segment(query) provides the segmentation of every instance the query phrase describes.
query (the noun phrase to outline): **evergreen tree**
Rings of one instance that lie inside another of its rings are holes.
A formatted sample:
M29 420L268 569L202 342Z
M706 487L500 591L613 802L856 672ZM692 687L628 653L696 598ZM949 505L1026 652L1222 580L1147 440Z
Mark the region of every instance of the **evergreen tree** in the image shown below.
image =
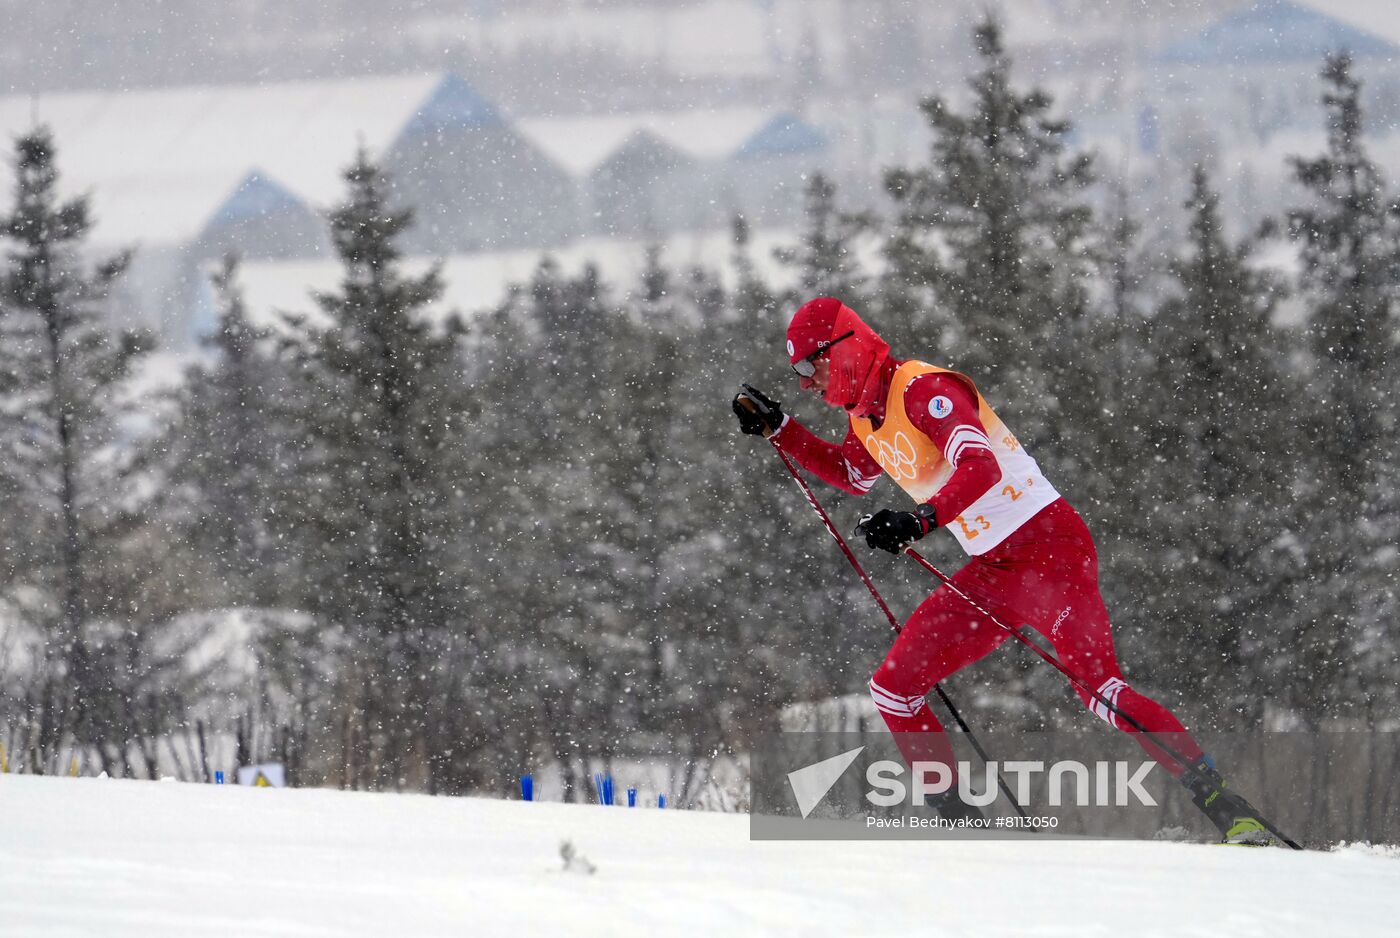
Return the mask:
M855 310L867 310L870 291L867 276L862 269L857 252L858 240L872 228L872 220L868 215L843 212L838 206L835 183L818 171L808 182L804 192L804 208L805 226L798 245L775 252L779 261L797 270L797 303L819 296L837 297Z
M465 342L464 395L472 442L460 470L456 494L459 522L452 534L452 553L458 568L447 575L459 577L471 615L467 636L452 648L453 659L445 665L461 676L460 684L441 697L452 704L435 715L444 736L457 739L441 757L443 775L456 791L534 770L573 744L570 689L553 692L569 676L551 655L551 642L564 630L553 617L568 598L566 587L556 578L549 547L563 528L556 519L561 507L544 496L555 496L556 452L577 456L558 438L562 428L549 412L557 400L574 392L555 379L556 370L569 354L562 347L547 348L541 322L530 315L531 298L543 296L552 316L567 317L559 266L551 259L542 264L533 283L514 287L503 304L475 316ZM550 714L560 714L557 736ZM583 791L583 775L574 784Z
M398 785L419 777L431 788L444 782L437 769L455 742L437 738L439 707L456 691L445 642L458 640L465 612L459 570L445 553L456 522L456 494L470 433L461 354L462 328L454 316L443 323L429 322L423 311L443 294L437 267L415 277L403 272L397 241L411 222L411 212L390 207L388 180L363 151L345 173L349 196L329 217L333 243L344 270L338 291L317 294L318 318L291 318L293 359L306 380L310 410L301 417L306 445L296 473L304 484L299 523L316 535L313 583L320 613L349 630L354 665L344 675L345 783L356 787Z
M510 574L504 589L493 590L498 658L521 661L506 704L511 714L505 732L532 737L539 754L564 768L565 798L588 799L593 759L605 763L617 752L645 699L637 692L644 649L626 633L633 622L643 621L644 591L636 587L649 561L636 544L640 535L635 421L630 414L639 387L630 379L651 361L629 331L635 325L613 304L593 267L568 277L554 260L547 257L490 328L498 359L483 393L489 423L515 442L498 450L485 469L512 479L506 505L494 512L503 541L490 564ZM658 276L653 257L648 276ZM510 726L529 721L533 728Z
M1328 147L1325 153L1313 159L1292 158L1296 179L1312 195L1312 204L1289 212L1290 233L1300 247L1303 264L1302 287L1314 306L1309 322L1309 335L1318 366L1317 383L1335 408L1334 417L1319 427L1321 447L1332 453L1334 480L1353 511L1364 504L1382 461L1377 447L1386 439L1385 411L1394 409L1393 387L1379 379L1393 376L1395 326L1393 320L1400 261L1400 206L1387 194L1380 172L1364 149L1359 80L1354 77L1349 56L1330 56L1323 70Z
M178 425L172 429L168 462L170 515L182 534L179 540L197 552L196 568L211 575L216 586L202 597L207 605L299 605L295 588L300 551L287 550L296 534L283 528L278 501L294 497L295 489L286 485L299 441L287 372L274 355L272 332L250 322L238 280L238 259L229 254L210 277L221 310L216 329L203 343L213 358L189 369L181 391Z
M1315 367L1308 384L1310 444L1302 456L1307 470L1299 507L1308 525L1308 575L1296 584L1295 601L1301 630L1292 643L1299 650L1292 682L1296 710L1311 719L1340 716L1352 705L1372 710L1397 661L1397 644L1388 636L1398 603L1393 546L1400 537L1400 507L1395 494L1400 477L1393 462L1398 443L1396 387L1400 387L1400 358L1396 354L1396 304L1400 289L1400 210L1365 147L1360 85L1347 55L1329 56L1322 71L1328 147L1319 157L1292 159L1296 180L1309 192L1309 203L1288 213L1289 230L1302 255L1301 287L1309 305L1308 335Z
M1093 363L1081 371L1092 382L1082 388L1098 406L1098 413L1091 416L1100 428L1114 428L1102 436L1104 444L1111 447L1112 458L1097 460L1091 484L1086 485L1081 504L1088 509L1106 508L1094 529L1100 539L1118 537L1117 524L1121 512L1112 509L1117 496L1134 491L1153 461L1145 452L1139 432L1145 419L1156 415L1143 401L1156 387L1152 375L1159 357L1150 344L1149 311L1158 271L1143 243L1141 224L1128 212L1126 184L1116 180L1110 187L1110 204L1105 221L1105 247L1106 309L1086 337L1082 355Z
M1097 273L1094 217L1083 195L1094 180L1091 157L1067 153L1068 122L1050 117L1052 98L1041 89L1020 93L1013 86L999 23L988 17L973 32L981 69L970 81L974 99L969 113L957 113L944 97L928 97L920 104L934 137L928 165L893 170L886 174L886 188L898 211L885 250L889 270L881 291L887 295L891 322L907 317L913 324L942 326L941 348L963 369L1023 408L1038 405L1041 415L1052 415L1087 325L1089 280Z
M1111 615L1123 667L1138 680L1150 680L1148 667L1153 667L1163 681L1156 694L1174 688L1175 662L1180 650L1161 639L1162 628L1151 602L1164 550L1170 549L1170 533L1156 530L1161 493L1151 488L1163 473L1163 454L1154 448L1152 432L1159 415L1159 381L1163 358L1154 344L1152 308L1160 295L1174 295L1162 285L1165 264L1144 242L1142 225L1129 211L1126 183L1116 179L1110 184L1108 206L1104 217L1106 308L1087 338L1083 358L1091 364L1081 370L1087 382L1078 390L1095 409L1072 434L1097 457L1071 480L1073 505L1087 520L1098 547L1101 591Z
M1190 182L1188 248L1169 269L1176 290L1159 308L1145 336L1156 357L1143 382L1144 450L1152 459L1136 462L1143 474L1136 489L1141 500L1129 514L1139 525L1135 538L1149 560L1134 576L1139 622L1154 648L1146 660L1170 663L1169 686L1204 706L1227 727L1240 718L1258 726L1269 691L1264 666L1280 618L1289 611L1278 601L1290 561L1275 545L1298 524L1288 500L1278 496L1291 485L1286 343L1271 323L1276 291L1252 261L1253 242L1227 242L1218 200L1205 171L1197 166Z
M89 267L81 255L91 224L86 199L61 200L53 137L42 127L20 138L16 143L14 200L0 228L10 246L0 309L0 372L8 389L4 431L13 461L5 466L8 483L30 503L31 540L19 565L29 594L43 598L20 606L48 635L41 687L30 701L30 719L37 729L32 743L42 759L52 759L71 735L84 752L94 753L110 773L126 774L128 743L140 733L127 664L129 629L102 629L104 621L124 621L133 610L128 592L103 567L118 560L117 545L139 518L144 498L133 477L144 468L141 449L131 437L132 403L121 387L151 343L143 334L114 331L104 316L104 300L129 261L124 253Z
M748 324L750 318L774 314L777 301L776 293L765 281L759 273L752 256L752 231L747 218L741 213L731 218L731 234L732 250L730 262L736 281L732 296L726 306L734 320L739 323Z

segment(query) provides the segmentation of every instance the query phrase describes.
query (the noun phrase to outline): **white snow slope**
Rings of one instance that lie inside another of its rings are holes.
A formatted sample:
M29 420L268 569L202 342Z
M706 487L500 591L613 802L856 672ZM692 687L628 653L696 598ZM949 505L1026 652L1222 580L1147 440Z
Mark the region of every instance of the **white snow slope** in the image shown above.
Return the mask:
M0 935L10 936L488 936L880 936L1167 936L1394 935L1400 926L1400 858L1392 851L1355 847L1325 854L1181 844L1078 841L750 842L747 816L455 798L0 775ZM563 869L559 844L567 837L597 870L592 875Z

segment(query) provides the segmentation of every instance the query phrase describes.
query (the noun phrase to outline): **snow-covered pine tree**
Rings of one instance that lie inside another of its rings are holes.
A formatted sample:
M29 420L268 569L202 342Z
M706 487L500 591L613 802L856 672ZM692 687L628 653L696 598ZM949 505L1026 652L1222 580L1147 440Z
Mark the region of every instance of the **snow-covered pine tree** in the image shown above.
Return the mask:
M1149 459L1134 461L1143 475L1134 489L1142 498L1128 517L1138 522L1130 540L1146 548L1136 553L1152 559L1133 574L1139 622L1153 652L1145 660L1169 663L1171 688L1204 708L1203 715L1226 727L1259 726L1271 687L1268 670L1279 622L1289 611L1280 599L1290 560L1281 546L1296 535L1299 519L1279 493L1289 490L1292 480L1290 390L1287 338L1271 324L1277 289L1252 260L1253 240L1227 241L1217 193L1203 167L1192 173L1187 246L1170 268L1172 293L1159 307L1143 336L1152 352L1151 366L1141 377L1141 411L1133 416L1145 431L1139 445Z
M1335 419L1325 420L1321 442L1332 454L1331 465L1342 494L1355 507L1366 500L1379 466L1375 449L1383 438L1387 420L1376 418L1394 405L1393 389L1377 382L1395 359L1393 313L1400 274L1400 207L1387 191L1381 173L1364 148L1359 80L1353 75L1349 56L1330 57L1322 71L1328 142L1326 153L1312 159L1292 158L1296 180L1310 193L1310 203L1289 212L1289 231L1301 250L1303 290L1313 304L1308 332L1318 364L1317 382L1336 409Z
M1361 88L1348 55L1329 56L1322 70L1328 147L1319 157L1292 159L1295 178L1308 193L1307 203L1288 212L1288 228L1302 259L1300 286L1309 306L1308 335L1315 367L1306 387L1310 443L1299 455L1308 472L1299 509L1306 522L1308 575L1297 584L1294 595L1301 630L1290 645L1298 650L1292 682L1295 709L1310 720L1371 714L1381 694L1392 703L1395 698L1393 676L1399 650L1392 634L1397 608L1397 544L1400 540L1400 476L1393 457L1400 445L1397 422L1400 357L1397 353L1396 307L1400 294L1400 208L1365 146Z
M167 475L170 522L181 531L178 542L194 551L194 567L211 576L201 601L212 606L300 606L296 571L303 552L292 548L297 533L280 524L278 499L294 497L295 488L284 485L301 435L289 416L295 413L287 369L276 357L272 331L250 321L238 279L238 258L230 253L209 275L220 313L214 330L202 343L212 357L189 368L181 391L178 419L170 434Z
M858 251L860 239L871 230L874 221L868 214L843 211L838 203L836 185L829 177L819 172L812 175L804 190L804 224L796 245L778 250L775 257L783 264L796 270L798 276L794 309L802 302L818 296L835 296L862 314L869 314L871 293L868 273L862 268Z
M752 255L752 232L750 223L745 215L738 213L731 220L731 236L732 250L730 263L735 275L735 285L726 307L728 314L745 327L746 332L751 332L754 320L759 317L776 319L778 299L775 292L762 277Z
M137 632L125 622L133 612L119 578L108 578L104 568L120 562L118 544L139 518L145 498L132 479L143 467L143 451L129 421L135 407L122 387L152 343L147 335L113 328L103 306L111 287L129 263L125 253L91 264L82 256L91 224L86 198L61 199L54 137L41 126L15 142L15 195L0 230L8 248L0 307L0 374L5 375L3 470L28 507L18 521L28 527L16 578L25 588L13 596L22 615L45 632L44 659L27 707L35 772L54 767L60 747L75 742L83 755L93 754L111 774L127 774L130 746L141 735L140 702L128 657Z
M363 150L346 171L347 197L330 215L331 239L344 271L337 291L316 294L317 317L289 317L291 357L305 383L307 409L300 417L306 446L294 474L301 485L302 516L291 520L308 526L318 547L307 568L320 614L348 630L353 664L343 675L345 785L383 788L417 781L432 789L441 782L434 770L456 742L437 735L456 684L451 670L457 643L471 639L463 597L463 568L446 554L459 523L457 496L473 431L461 357L462 326L455 316L431 322L424 310L443 295L438 267L415 276L406 273L397 241L411 222L411 212L390 206L391 184Z
M550 718L558 712L563 735L570 731L571 690L582 678L576 675L563 682L548 653L556 635L568 634L556 613L568 600L567 586L558 578L553 547L560 507L544 495L569 490L567 483L555 488L558 452L574 457L553 414L557 399L575 396L557 377L564 350L546 347L542 321L531 314L531 299L538 289L552 316L568 316L557 264L550 260L532 283L514 286L503 304L475 315L464 343L463 399L471 429L454 490L458 523L451 535L451 559L444 575L459 582L471 616L444 656L444 668L457 679L443 686L433 730L443 744L434 754L437 791L464 791L538 769L552 756ZM553 687L568 682L568 688L555 695Z
M959 369L974 375L999 401L1015 401L1024 417L1018 430L1029 442L1052 428L1033 426L1056 411L1056 403L1087 326L1088 284L1097 271L1096 231L1085 193L1094 180L1091 157L1068 152L1069 122L1051 117L1053 98L1043 90L1018 91L1012 84L1011 67L998 22L989 16L973 31L980 69L969 81L973 94L970 110L960 114L944 96L928 96L920 105L934 138L927 164L886 173L886 190L895 202L896 214L885 252L889 268L881 287L895 315L910 316L912 327L941 326L941 337L924 332Z
M642 671L649 650L633 633L646 623L645 596L635 588L651 560L639 546L641 493L655 465L639 469L638 436L645 424L636 413L639 376L652 360L633 334L637 326L613 303L594 268L569 276L554 259L547 257L492 321L488 337L496 361L480 390L492 432L513 443L498 448L486 468L513 481L488 514L501 539L488 564L503 573L488 599L498 657L513 676L504 699L503 734L531 742L536 759L556 762L563 772L566 798L589 799L591 759L608 761L636 725L636 711L647 704ZM500 346L501 338L514 335L511 347Z

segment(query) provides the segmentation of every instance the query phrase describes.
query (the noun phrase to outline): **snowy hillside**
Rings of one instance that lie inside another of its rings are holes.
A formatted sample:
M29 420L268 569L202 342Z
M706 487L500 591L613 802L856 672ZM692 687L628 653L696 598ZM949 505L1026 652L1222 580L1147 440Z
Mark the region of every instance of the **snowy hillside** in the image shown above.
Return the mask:
M1358 847L1327 854L1174 844L1077 841L751 843L746 816L448 798L0 775L0 933L16 936L79 935L415 936L420 935L1050 935L1275 936L1289 934L1393 935L1400 857ZM567 838L583 858L566 871L559 849Z

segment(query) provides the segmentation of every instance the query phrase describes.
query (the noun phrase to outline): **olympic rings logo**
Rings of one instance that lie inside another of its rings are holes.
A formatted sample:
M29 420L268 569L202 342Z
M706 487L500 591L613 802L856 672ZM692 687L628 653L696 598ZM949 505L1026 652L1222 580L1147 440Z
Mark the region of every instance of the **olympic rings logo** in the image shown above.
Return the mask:
M877 461L885 471L897 480L913 480L918 476L915 463L916 453L914 446L906 434L901 431L896 433L892 442L878 439L873 433L866 438L866 448L874 454Z

